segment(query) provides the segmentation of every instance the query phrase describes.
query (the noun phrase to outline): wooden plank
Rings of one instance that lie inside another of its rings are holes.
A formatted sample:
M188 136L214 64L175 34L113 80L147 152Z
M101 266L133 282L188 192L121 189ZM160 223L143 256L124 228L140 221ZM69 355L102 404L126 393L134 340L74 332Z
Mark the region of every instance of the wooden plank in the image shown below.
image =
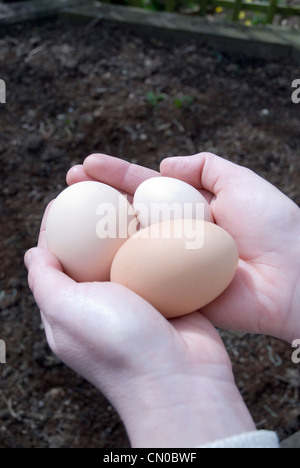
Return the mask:
M258 2L254 3L245 3L243 4L243 8L244 10L255 11L260 11L265 13L266 12L269 5L269 3L264 2L256 3ZM233 9L235 4L235 0L209 0L209 4L213 6L214 7L220 6L224 8Z
M270 3L267 14L267 22L268 24L272 24L274 17L276 13L278 0L270 0Z
M163 12L157 13L145 9L125 7L101 3L97 5L91 5L74 8L68 8L59 13L65 19L80 22L89 22L96 18L102 18L103 23L112 24L120 24L131 29L134 25L134 30L149 37L153 37L171 40L175 43L189 42L193 37L199 45L205 45L219 52L225 52L235 56L262 58L266 60L278 60L282 58L290 60L300 65L300 37L299 32L275 26L262 28L246 27L240 24L226 23L209 23L196 16L187 16L180 14Z
M134 0L135 2L135 6L140 8L144 8L144 4L143 0Z
M232 18L233 21L236 22L239 20L239 16L241 11L243 7L243 0L235 0L234 8Z
M48 17L57 15L60 10L65 8L79 5L83 4L87 4L88 0L52 0L50 3L49 0L32 0L25 2L18 2L7 4L5 4L3 9L0 14L0 20L2 25L6 24L8 25L23 21L46 18Z
M299 15L300 17L300 7L290 7L286 5L284 6L277 5L277 13L286 16L294 16Z
M206 17L207 11L207 5L208 1L206 0L200 0L200 15L204 17L205 15Z
M165 5L165 11L170 12L174 12L175 10L175 0L166 0Z
M244 3L242 9L244 10L258 12L267 13L269 6L269 2L254 2L250 3ZM300 16L300 7L297 6L277 5L277 13L286 16ZM209 0L209 4L215 7L220 6L224 8L228 8L233 9L235 2L234 0Z

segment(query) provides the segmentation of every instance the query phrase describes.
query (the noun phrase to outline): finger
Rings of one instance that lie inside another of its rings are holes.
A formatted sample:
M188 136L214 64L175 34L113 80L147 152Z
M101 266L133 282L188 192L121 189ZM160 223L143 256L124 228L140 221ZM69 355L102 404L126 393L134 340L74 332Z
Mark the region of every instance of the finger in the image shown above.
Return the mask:
M159 330L155 338L160 334L171 333L170 326L161 314L142 298L123 286L113 283L77 283L62 272L61 266L55 256L43 249L33 248L25 256L25 263L28 269L28 280L30 288L40 309L43 313L43 320L49 330L54 327L58 330L66 330L68 334L81 335L88 338L105 352L111 346L117 354L119 354L120 343L127 343L129 336L144 336L153 335L154 330ZM51 330L49 335L51 339Z
M48 215L50 209L52 204L53 204L54 200L51 200L48 204L46 208L42 219L41 226L41 230L45 230L46 224L47 219Z
M46 232L45 230L41 230L39 234L38 242L37 246L40 248L47 250Z
M46 335L47 341L51 350L55 351L55 342L52 328L46 316L41 309L40 314L41 312L41 317L44 329Z
M54 200L51 200L47 206L42 219L40 231L38 241L38 247L45 249L47 249L46 236L45 232L46 228L46 225L48 214L52 204L53 204Z
M94 154L87 157L84 162L83 167L87 175L96 179L128 194L133 195L138 186L144 181L152 177L161 176L157 171L134 164L128 162L118 158L102 154Z
M162 175L180 179L188 183L198 189L204 189L216 195L224 188L224 185L232 184L233 180L235 184L239 177L246 169L211 153L202 153L191 156L183 156L168 158L165 159L161 162L160 169Z
M57 258L47 250L38 247L29 250L25 255L24 260L26 267L28 270L28 280L29 286L34 296L39 307L47 317L47 311L52 311L63 310L64 299L67 299L72 296L75 287L78 284L62 272L62 268ZM63 294L59 294L59 291L63 291Z
M87 174L85 170L84 171L83 165L76 165L72 167L71 167L68 172L66 176L66 180L68 185L72 185L79 182L84 181L93 181L98 180L88 175Z
M92 177L88 175L87 174L83 166L84 165L76 165L71 168L68 172L66 176L66 181L69 186L74 184L77 183L85 181L95 181L104 183L104 182ZM121 190L119 190L120 193L126 196L130 204L131 202L132 204L133 199L132 195L125 191ZM108 182L106 183L111 186L112 186L112 184Z

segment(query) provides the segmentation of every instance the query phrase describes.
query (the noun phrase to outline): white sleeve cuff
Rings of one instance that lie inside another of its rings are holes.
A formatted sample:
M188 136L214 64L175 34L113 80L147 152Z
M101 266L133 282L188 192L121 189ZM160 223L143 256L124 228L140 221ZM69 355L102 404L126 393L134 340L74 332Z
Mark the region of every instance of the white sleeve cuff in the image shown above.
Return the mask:
M233 436L225 439L215 441L211 443L201 446L196 447L198 448L271 448L280 448L278 437L276 433L271 431L262 430L260 431L256 431Z

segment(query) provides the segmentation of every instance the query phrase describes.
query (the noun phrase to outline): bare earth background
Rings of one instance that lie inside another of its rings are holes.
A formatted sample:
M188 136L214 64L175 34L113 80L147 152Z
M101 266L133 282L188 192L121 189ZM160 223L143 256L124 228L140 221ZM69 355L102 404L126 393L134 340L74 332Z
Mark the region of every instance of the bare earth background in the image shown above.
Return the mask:
M46 204L65 187L65 174L69 167L80 162L91 152L104 152L153 168L166 156L183 155L209 150L249 167L270 181L299 204L300 147L299 120L300 107L291 103L291 82L300 76L300 68L286 62L243 61L198 47L192 41L176 46L170 41L141 38L133 32L101 25L76 26L57 21L41 25L29 24L12 28L10 32L0 37L0 74L7 84L7 104L0 107L0 173L1 179L0 272L0 337L7 343L7 364L0 366L0 447L128 447L128 440L119 418L104 397L54 357L46 344L38 310L28 289L23 257L25 250L36 243L41 218ZM282 439L300 429L299 391L300 387L300 367L291 363L292 350L287 344L271 338L221 332L233 361L237 383L259 428L276 429ZM155 106L156 96L165 95ZM149 91L155 93L149 101L147 97Z

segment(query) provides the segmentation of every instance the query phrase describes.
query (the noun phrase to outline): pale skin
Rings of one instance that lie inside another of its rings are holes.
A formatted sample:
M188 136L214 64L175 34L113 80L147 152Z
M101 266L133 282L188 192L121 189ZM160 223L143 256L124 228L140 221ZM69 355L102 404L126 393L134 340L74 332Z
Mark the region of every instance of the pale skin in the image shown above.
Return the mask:
M167 321L148 303L125 287L111 283L76 283L64 274L57 259L47 251L44 233L46 210L37 247L26 253L25 262L29 272L29 284L40 308L49 346L59 358L102 391L116 408L124 422L133 447L193 447L244 432L255 430L253 421L234 382L230 360L214 325L224 328L271 335L290 342L300 337L300 278L299 262L300 254L300 210L294 203L274 187L250 171L209 153L203 153L188 157L168 158L161 163L161 175L182 179L202 191L209 202L216 222L230 233L238 245L240 260L236 276L229 288L215 301L201 310L187 316ZM72 168L67 175L67 183L71 184L84 180L96 180L109 184L132 197L138 185L149 177L160 176L157 172L109 156L96 154L88 157L83 164Z

